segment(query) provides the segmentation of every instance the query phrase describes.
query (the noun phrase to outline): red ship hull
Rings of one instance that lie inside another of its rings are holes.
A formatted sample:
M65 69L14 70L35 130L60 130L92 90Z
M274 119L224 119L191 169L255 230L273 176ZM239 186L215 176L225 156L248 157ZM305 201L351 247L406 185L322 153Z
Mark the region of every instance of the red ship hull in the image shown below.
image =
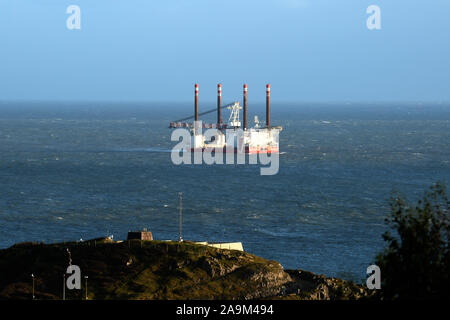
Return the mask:
M245 149L245 154L258 154L262 153L264 154L279 153L279 146L253 147L246 146ZM193 152L208 152L215 153L217 149L219 149L221 153L238 153L238 148L228 148L224 147L222 148L191 148L190 151Z

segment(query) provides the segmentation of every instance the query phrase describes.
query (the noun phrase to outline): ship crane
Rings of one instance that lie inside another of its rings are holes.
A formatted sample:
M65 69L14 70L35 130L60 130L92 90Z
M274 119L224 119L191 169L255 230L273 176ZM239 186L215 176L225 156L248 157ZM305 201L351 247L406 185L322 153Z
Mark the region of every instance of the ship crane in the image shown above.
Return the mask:
M229 120L230 127L235 128L239 128L241 127L241 123L239 117L240 111L242 108L239 103L240 102L234 102L234 103L227 106L227 109L231 110Z
M190 120L195 118L195 114L187 117L170 122L170 124L169 128L187 127L191 127L193 125L185 122L185 121ZM221 109L231 109L233 115L233 112L236 113L235 109L238 107L240 108L237 111L237 122L239 122L239 110L242 109L239 104L239 102L234 102L223 106L221 106ZM199 113L198 116L202 116L213 112L217 112L217 108L215 108L210 110ZM224 125L225 129L228 125ZM236 117L234 116L233 120ZM231 116L230 114L230 118L231 120Z

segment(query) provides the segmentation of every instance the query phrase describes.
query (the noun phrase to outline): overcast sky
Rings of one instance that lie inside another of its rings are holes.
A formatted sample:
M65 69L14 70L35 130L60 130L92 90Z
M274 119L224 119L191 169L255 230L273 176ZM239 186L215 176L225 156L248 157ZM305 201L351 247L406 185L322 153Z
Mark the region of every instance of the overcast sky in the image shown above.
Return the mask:
M249 85L249 99L260 101L264 100L264 85L270 82L272 86L272 100L289 101L450 101L450 0L239 0L216 1L208 0L159 0L0 0L0 100L39 100L192 101L195 82L200 84L200 99L214 101L218 81L223 84L224 101L240 99L243 82ZM368 30L366 9L370 5L378 5L381 9L381 30ZM81 10L81 30L69 30L65 23L70 15L65 12L69 5L78 5Z

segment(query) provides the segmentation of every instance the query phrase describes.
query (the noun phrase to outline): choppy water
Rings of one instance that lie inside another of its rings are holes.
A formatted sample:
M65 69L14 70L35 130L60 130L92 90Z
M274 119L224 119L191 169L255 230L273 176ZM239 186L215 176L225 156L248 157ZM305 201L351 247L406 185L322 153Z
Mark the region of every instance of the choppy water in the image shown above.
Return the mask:
M178 239L178 192L183 191L184 239L218 241L242 241L246 251L281 262L285 268L298 268L354 280L365 278L365 270L384 245L381 235L386 229L383 220L388 211L388 198L394 189L414 198L420 197L429 185L437 180L450 181L450 105L278 105L273 101L272 123L285 126L280 136L280 172L274 176L259 176L259 166L247 165L172 165L169 150L173 147L167 122L190 113L191 105L152 104L114 105L105 103L81 104L38 103L24 104L2 102L0 106L0 248L22 241L55 241L84 239L112 234L118 239L126 237L127 231L148 227L157 239ZM254 107L262 120L264 105Z

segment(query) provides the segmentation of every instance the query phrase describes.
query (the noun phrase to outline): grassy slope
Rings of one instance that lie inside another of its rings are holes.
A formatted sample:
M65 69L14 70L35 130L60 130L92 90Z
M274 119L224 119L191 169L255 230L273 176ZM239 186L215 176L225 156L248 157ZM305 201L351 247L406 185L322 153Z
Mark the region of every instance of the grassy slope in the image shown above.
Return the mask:
M71 254L72 264L80 266L82 274L82 290L66 290L66 299L83 299L85 292L85 275L89 276L88 283L88 295L90 299L227 299L260 298L277 295L282 285L290 281L290 277L283 271L281 265L244 252L224 250L188 243L149 241L134 241L119 243L103 243L99 240L80 243L72 243L48 245L25 243L0 251L0 299L15 298L29 299L31 295L31 273L36 275L35 295L39 299L61 299L62 295L63 274L69 263L68 248Z

